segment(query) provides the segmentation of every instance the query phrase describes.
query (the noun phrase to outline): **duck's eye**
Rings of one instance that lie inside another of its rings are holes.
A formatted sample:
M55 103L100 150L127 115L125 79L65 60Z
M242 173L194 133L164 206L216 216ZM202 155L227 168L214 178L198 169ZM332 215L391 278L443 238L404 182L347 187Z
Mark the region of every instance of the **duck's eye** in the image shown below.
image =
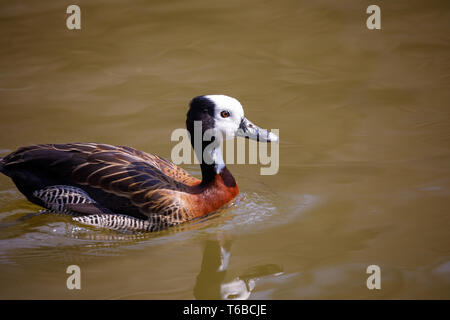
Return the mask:
M225 111L223 111L219 114L224 118L226 118L230 116L230 112L223 110Z

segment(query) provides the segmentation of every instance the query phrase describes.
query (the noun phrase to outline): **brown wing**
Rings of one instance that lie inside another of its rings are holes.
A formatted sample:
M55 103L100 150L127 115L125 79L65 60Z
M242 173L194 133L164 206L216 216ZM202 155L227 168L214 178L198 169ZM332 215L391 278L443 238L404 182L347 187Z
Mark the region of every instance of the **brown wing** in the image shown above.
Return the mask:
M189 217L189 213L184 202L184 195L191 191L191 186L199 184L200 180L191 176L183 169L162 158L142 152L129 147L115 146L92 143L72 143L68 144L39 145L22 148L4 159L4 168L9 169L10 175L18 187L36 179L33 188L41 188L45 185L60 184L78 185L91 195L94 199L112 211L125 214L134 210L147 217L154 215L170 216L174 219L182 221ZM14 178L22 175L26 172L28 182L22 181L17 182Z

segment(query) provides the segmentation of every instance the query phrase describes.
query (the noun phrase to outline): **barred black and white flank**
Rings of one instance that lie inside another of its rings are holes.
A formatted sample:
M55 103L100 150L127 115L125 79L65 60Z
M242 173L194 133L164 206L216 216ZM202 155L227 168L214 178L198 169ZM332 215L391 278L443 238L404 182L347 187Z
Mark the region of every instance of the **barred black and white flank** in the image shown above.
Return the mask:
M39 199L43 202L50 212L57 213L65 214L76 215L75 211L70 210L69 205L89 203L95 203L95 201L85 192L82 189L69 186L59 185L55 185L43 189L37 190L33 192L33 196Z

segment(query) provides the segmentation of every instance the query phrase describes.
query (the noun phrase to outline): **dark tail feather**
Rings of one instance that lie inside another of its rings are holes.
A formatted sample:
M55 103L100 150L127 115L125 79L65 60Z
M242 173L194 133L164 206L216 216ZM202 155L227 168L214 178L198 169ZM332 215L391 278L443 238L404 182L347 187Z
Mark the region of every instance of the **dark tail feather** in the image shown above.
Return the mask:
M0 172L3 172L2 168L3 170L3 166L4 162L2 157L0 157Z

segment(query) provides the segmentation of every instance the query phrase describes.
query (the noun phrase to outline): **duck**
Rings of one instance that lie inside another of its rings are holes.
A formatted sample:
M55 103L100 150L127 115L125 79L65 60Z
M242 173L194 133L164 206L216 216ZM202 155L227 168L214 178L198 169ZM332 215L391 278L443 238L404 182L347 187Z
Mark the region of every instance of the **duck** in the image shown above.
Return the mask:
M239 193L239 188L233 176L224 163L220 143L225 140L240 137L265 142L278 142L278 135L255 125L246 118L241 103L235 98L224 95L204 95L195 97L190 101L186 119L186 128L190 135L191 144L200 163L201 179L194 177L182 168L161 157L140 151L130 147L95 143L37 144L20 148L0 159L0 172L10 178L21 193L31 202L44 208L41 212L70 215L74 220L85 225L109 229L152 232L161 230L210 215L231 202ZM200 147L196 146L196 139L200 139ZM209 132L211 139L203 139Z

